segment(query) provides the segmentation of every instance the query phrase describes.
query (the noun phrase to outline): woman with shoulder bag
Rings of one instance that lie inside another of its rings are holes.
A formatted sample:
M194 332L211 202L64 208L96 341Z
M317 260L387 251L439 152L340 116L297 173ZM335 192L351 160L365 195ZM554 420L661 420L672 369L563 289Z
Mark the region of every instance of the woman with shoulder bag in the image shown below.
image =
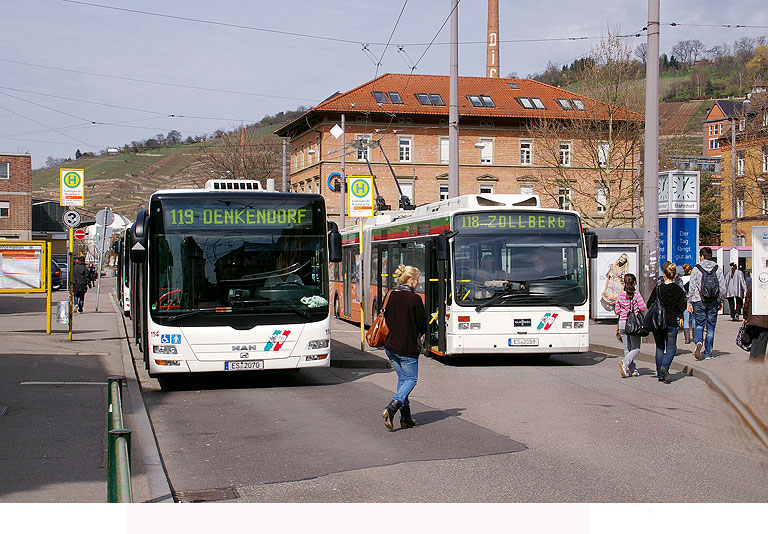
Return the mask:
M614 311L619 318L618 331L624 344L624 359L619 361L620 371L622 377L639 376L634 360L640 350L641 336L637 335L630 335L626 333L627 316L631 313L645 312L646 305L640 293L636 289L637 280L634 274L625 274L623 281L624 290L617 297Z
M401 428L411 428L419 425L412 418L410 410L409 395L416 385L418 376L419 336L427 331L427 318L422 299L414 292L419 280L420 270L412 266L399 265L394 274L397 278L398 284L397 289L392 292L383 315L389 330L384 346L386 354L398 376L397 389L394 397L382 412L386 428L393 430L393 418L399 409Z
M751 339L750 353L749 360L764 360L768 343L768 315L756 315L752 314L752 288L750 284L747 289L743 305L743 318Z
M676 341L679 328L679 319L687 307L685 292L675 281L677 275L675 263L667 263L663 270L664 278L663 283L656 285L648 299L649 307L654 301L659 300L665 311L666 329L653 331L656 347L655 356L658 380L667 383L671 383L671 377L668 371L676 352Z

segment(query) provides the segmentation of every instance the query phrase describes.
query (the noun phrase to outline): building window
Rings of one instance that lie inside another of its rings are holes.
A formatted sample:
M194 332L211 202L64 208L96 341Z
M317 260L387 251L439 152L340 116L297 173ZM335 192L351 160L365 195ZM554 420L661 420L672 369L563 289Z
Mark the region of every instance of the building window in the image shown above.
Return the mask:
M761 215L768 215L768 190L764 189L761 192Z
M447 123L446 124L446 119L440 119L440 125L441 127L445 127Z
M566 187L560 187L558 197L558 205L560 209L571 209L571 189Z
M0 201L0 218L6 218L10 217L10 202L8 201Z
M709 138L709 148L713 150L715 149L719 149L720 148L719 139L715 138L711 138L710 140Z
M6 163L0 162L0 179L9 179L9 163Z
M377 103L384 104L382 103L387 103L387 101L386 94L382 91L373 91L372 93Z
M483 107L496 108L495 104L491 97L487 95L467 95L468 100L469 100L473 107Z
M740 119L738 125L738 131L740 132L745 130L746 124L746 119Z
M421 105L432 105L432 103L430 99L428 94L424 93L416 93L415 95L417 99Z
M482 139L482 137L479 141L483 146L481 150L480 159L480 164L493 164L493 146L494 142L493 139Z
M369 160L370 156L369 148L370 136L371 135L359 134L357 136L357 159L361 161Z
M447 200L449 197L449 185L447 184L439 184L439 200Z
M768 126L768 111L767 111L763 113L762 125L763 127Z
M571 142L560 142L559 147L559 164L563 166L571 166Z
M305 147L303 143L302 145L301 143L299 155L300 153L300 164L302 168L305 166L305 150L304 152Z
M481 183L479 186L479 193L482 194L492 194L494 193L495 185L492 183Z
M764 173L768 173L768 149L764 148L762 154L762 172Z
M483 107L483 104L479 97L475 95L468 95L467 97L474 108L475 107Z
M545 106L541 100L542 99L536 98L531 98L531 101L537 109L546 109Z
M493 108L496 107L494 102L490 96L486 95L480 95L481 100L482 100L485 107Z
M745 215L745 189L741 189L737 191L736 208L736 218L743 218Z
M404 104L404 103L401 97L398 92L388 92L387 94L392 104Z
M599 213L605 213L606 209L607 189L601 187L596 189L597 211Z
M441 137L439 140L439 163L449 163L449 138L445 137Z
M445 104L440 94L430 94L430 101L431 99L433 105L438 106L445 106Z
M534 105L529 98L523 97L518 97L516 100L526 109L534 109L535 107Z
M398 141L399 151L399 162L411 162L412 144L413 140L412 137L399 137Z
M745 173L745 158L743 154L739 154L738 156L737 163L737 176L743 176Z
M531 141L520 141L520 165L532 165L533 142Z
M610 157L610 144L607 142L599 142L597 148L598 163L599 167L607 167Z
M746 246L746 235L744 234L740 234L737 236L738 240L738 245L736 246Z
M556 102L565 110L570 111L574 110L570 102L566 99L556 99Z
M580 111L586 111L586 107L582 100L578 99L573 99L572 102L576 109Z
M515 90L519 89L519 87L516 83L512 82L509 82L508 84L511 89L515 89Z
M520 185L519 192L522 195L533 195L534 193L534 186L532 185Z

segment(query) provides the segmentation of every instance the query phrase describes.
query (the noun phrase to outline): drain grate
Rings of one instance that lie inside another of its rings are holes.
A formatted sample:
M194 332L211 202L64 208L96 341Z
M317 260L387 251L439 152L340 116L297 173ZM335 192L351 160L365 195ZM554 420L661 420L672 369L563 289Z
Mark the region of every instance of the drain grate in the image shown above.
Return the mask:
M7 413L9 408L6 406L2 406L4 407L0 407L0 416L5 416Z
M216 488L183 492L180 492L175 495L177 502L188 503L209 502L218 501L238 499L241 498L234 487L226 487L224 488Z

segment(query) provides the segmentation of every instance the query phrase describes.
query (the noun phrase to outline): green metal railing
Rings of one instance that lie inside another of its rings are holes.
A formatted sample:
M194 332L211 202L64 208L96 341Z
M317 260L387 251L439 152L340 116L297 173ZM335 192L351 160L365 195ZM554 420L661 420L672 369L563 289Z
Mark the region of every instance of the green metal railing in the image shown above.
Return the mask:
M131 503L132 499L130 459L131 453L131 431L124 428L122 408L122 377L112 376L108 378L108 412L107 416L108 430L108 447L107 451L108 465L108 503Z

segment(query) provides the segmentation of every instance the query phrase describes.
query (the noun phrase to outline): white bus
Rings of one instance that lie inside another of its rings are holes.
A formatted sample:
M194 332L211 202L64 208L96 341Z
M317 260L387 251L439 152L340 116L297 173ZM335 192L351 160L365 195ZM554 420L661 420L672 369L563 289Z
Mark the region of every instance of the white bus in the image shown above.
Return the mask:
M131 314L139 344L150 376L161 378L171 373L327 367L330 363L330 332L328 268L330 239L331 259L340 258L340 237L334 223L327 223L323 196L265 191L256 180L208 180L204 190L163 190L152 193L146 210L140 210L131 232Z
M361 305L366 312L366 324L375 317L387 292L397 286L393 274L399 263L417 266L422 272L417 289L431 318L425 351L437 356L492 353L545 355L585 352L589 346L589 322L587 258L596 257L598 236L583 229L579 215L574 211L540 208L537 195L464 195L419 207L414 210L385 213L367 220L364 226L362 257L359 252L358 227L342 229L343 254L341 263L331 266L331 302L336 317L359 322Z

